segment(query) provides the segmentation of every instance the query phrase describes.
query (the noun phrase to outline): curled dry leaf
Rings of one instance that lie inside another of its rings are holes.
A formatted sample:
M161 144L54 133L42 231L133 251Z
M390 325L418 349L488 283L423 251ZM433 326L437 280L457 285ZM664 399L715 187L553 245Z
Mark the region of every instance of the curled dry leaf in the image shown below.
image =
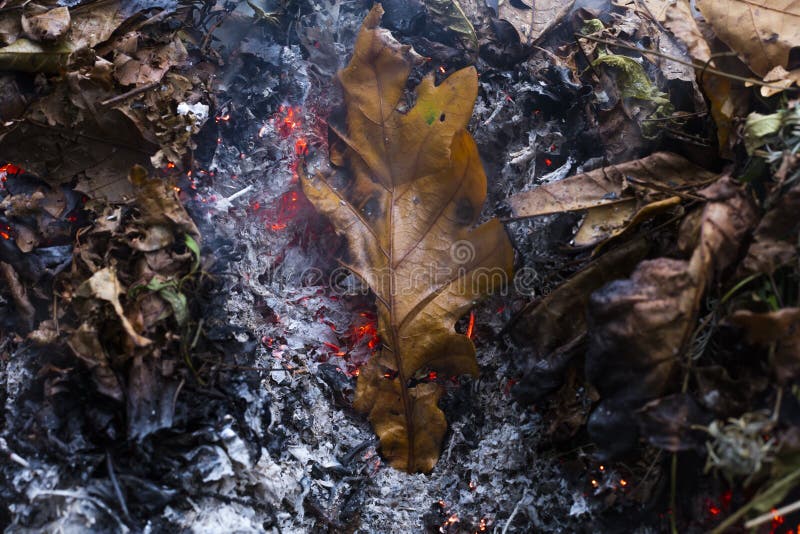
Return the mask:
M701 192L708 200L701 217L692 256L688 261L662 258L642 262L629 279L615 281L593 294L589 306L589 344L586 367L588 380L597 388L604 400L589 420L590 434L609 450L618 451L633 443L609 442L619 427L631 423L626 413L641 406L645 400L657 397L667 390L678 360L691 338L701 300L710 283L737 259L743 242L755 223L755 209L746 193L727 176Z
M534 190L514 195L509 201L514 217L523 218L572 211L589 210L573 243L579 246L591 245L618 234L630 225L675 205L678 199L670 194L670 190L683 190L713 181L715 175L691 163L675 153L658 152L641 159L601 168L538 187Z
M323 170L302 175L303 190L317 209L331 219L338 232L347 238L347 249L340 261L367 283L376 296L382 349L363 369L358 378L355 407L367 414L381 441L381 451L394 467L412 472L431 470L436 463L447 424L437 404L444 389L436 382L414 381L415 374L432 370L446 376L478 373L474 346L468 337L453 332L454 324L476 301L510 277L513 261L512 247L499 220L491 220L472 230L486 195L486 179L473 138L465 131L477 93L477 77L474 67L458 70L436 87L432 75L426 76L417 88L414 106L404 110L404 88L417 56L378 26L383 10L378 4L365 19L350 63L339 75L345 96L347 129L337 132L342 146L331 148L331 161L345 164L347 169Z
M150 344L151 340L137 333L134 327L126 316L121 303L119 299L119 295L125 293L119 281L113 268L107 267L96 272L85 282L78 288L76 294L78 297L99 299L107 302L111 304L125 331L136 346L143 347Z

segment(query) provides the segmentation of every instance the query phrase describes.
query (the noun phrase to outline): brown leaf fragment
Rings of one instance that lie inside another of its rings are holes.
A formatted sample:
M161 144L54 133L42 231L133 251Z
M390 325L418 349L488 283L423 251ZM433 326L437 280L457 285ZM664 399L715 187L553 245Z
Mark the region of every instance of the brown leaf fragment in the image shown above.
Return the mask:
M76 50L84 48L94 48L108 40L127 18L122 8L122 0L100 0L80 5L71 10L71 27L67 39Z
M136 200L142 216L142 222L153 227L160 225L175 227L192 236L196 241L200 242L200 233L194 222L188 214L179 199L176 192L168 182L155 178L149 178L147 172L143 167L136 165L130 170L129 179L135 188ZM163 231L160 240L165 239Z
M94 298L105 301L111 304L120 321L121 324L133 343L140 348L150 344L151 340L137 333L129 320L125 314L121 303L118 296L124 292L113 268L106 267L96 272L77 289L76 295L85 298Z
M750 343L769 347L774 344L774 350L771 363L777 379L780 384L786 384L800 376L800 308L784 308L777 311L760 313L743 310L736 311L731 317L732 322L744 328L747 338Z
M23 13L21 20L22 29L31 39L47 43L56 41L64 37L70 25L70 15L68 7L59 7L49 10L44 9L38 10L33 10Z
M705 63L711 59L711 51L710 46L701 32L693 15L689 0L642 0L643 4L656 21L661 23L678 39L685 45L690 57L700 63Z
M364 21L350 64L339 73L346 106L346 131L335 131L344 144L341 157L347 168L301 174L304 192L317 209L331 219L338 233L347 239L347 249L341 262L368 284L376 296L382 349L360 372L354 406L367 414L381 441L381 451L394 467L411 472L431 470L437 461L447 422L437 404L443 388L434 382L411 383L417 373L430 370L445 376L478 373L474 347L470 339L453 331L455 322L479 299L509 280L514 257L511 245L500 222L493 219L473 229L485 199L487 183L474 140L465 130L477 95L477 76L474 67L456 71L437 86L432 75L426 76L416 89L415 105L404 111L404 87L417 57L378 25L384 10L377 4Z
M0 271L10 291L18 312L29 328L33 327L33 320L35 313L35 309L27 296L27 292L18 275L12 266L4 262L0 262Z
M124 394L118 378L110 366L110 360L98 337L98 333L87 323L83 323L78 329L74 331L66 343L73 352L86 366L92 372L95 384L100 392L119 401L123 400Z
M696 5L719 38L731 47L748 65L754 73L762 77L778 66L789 69L790 51L800 45L800 2L796 0L697 0Z
M154 48L138 50L133 57L123 54L117 55L114 61L114 77L122 85L134 85L141 86L160 81L169 69L182 63L187 59L188 54L180 39L176 37L171 42Z
M65 68L68 62L70 54L74 51L68 43L60 43L53 45L44 45L21 37L13 43L0 49L0 70L19 71L35 73L41 72L46 73L56 73Z
M499 5L498 18L506 20L512 24L519 34L523 44L531 44L535 42L551 28L560 22L570 12L575 0L526 0L522 2L514 2L506 1ZM523 4L527 7L518 7Z

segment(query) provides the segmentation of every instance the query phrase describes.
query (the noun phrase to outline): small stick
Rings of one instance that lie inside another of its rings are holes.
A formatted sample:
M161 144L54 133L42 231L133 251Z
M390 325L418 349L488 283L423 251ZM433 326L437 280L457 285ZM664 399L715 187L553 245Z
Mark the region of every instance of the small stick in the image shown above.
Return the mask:
M796 510L800 509L800 499L791 504L770 512L764 514L746 522L745 525L745 529L752 529L772 519L777 516L783 516Z
M29 468L30 466L29 462L15 453L9 448L5 439L0 437L0 451L1 451L8 455L9 459L20 465L25 468Z
M133 89L127 92L110 98L100 102L100 107L107 107L132 97L148 91L160 85L161 81L156 81Z
M506 534L514 518L518 512L521 505L523 501L527 495L527 489L525 489L521 498L516 505L503 528L501 534Z

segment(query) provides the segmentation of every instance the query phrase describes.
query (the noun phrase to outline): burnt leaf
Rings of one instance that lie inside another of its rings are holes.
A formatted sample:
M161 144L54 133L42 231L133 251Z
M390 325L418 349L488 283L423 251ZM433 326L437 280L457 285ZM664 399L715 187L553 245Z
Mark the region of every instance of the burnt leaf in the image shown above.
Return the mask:
M338 76L344 90L347 130L335 132L344 143L344 151L336 156L345 162L348 170L322 170L302 177L303 189L316 208L331 219L338 232L346 237L349 247L342 263L369 285L377 301L382 350L360 371L354 407L367 414L380 439L382 453L394 467L411 472L431 470L436 463L447 425L442 411L436 406L444 388L433 382L408 385L418 371L425 369L447 376L478 373L475 350L469 337L454 333L455 322L478 300L511 274L514 253L500 221L491 220L473 229L486 195L486 179L476 146L466 129L477 93L477 76L474 67L455 72L436 87L432 74L425 77L416 89L416 104L401 114L405 84L418 56L378 26L383 10L378 4L368 15L359 35L352 61ZM339 172L352 175L342 189L332 187Z
M619 408L638 408L645 401L659 396L668 390L680 357L690 340L702 298L710 284L737 259L743 241L755 223L755 210L745 192L728 178L723 178L701 193L709 200L701 215L692 255L689 261L661 258L642 262L629 279L615 281L593 294L589 306L589 345L586 368L589 380L599 391L603 399L589 426L591 435L599 440L608 439L606 427L600 422L611 419L606 412L616 411L619 417L625 417Z

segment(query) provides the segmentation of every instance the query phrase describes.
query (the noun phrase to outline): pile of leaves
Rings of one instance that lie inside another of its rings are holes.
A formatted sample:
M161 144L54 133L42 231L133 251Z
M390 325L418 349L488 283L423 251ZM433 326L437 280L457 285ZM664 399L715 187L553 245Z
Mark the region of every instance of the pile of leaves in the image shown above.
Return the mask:
M26 399L5 407L10 417L3 420L3 443L33 458L46 458L93 473L104 464L99 450L121 447L120 454L108 452L108 469L113 479L113 455L127 476L143 470L155 452L152 436L206 413L176 414L188 388L214 387L214 366L239 350L216 302L218 258L201 253L201 233L185 207L193 202L191 184L177 179L177 170L191 166L195 135L206 122L213 102L206 90L214 65L200 61L187 71L190 56L200 57L198 37L184 28L198 15L192 6L177 9L177 3L98 0L64 8L63 2L0 2L0 147L0 280L0 346L4 359L11 354L37 378L25 385ZM128 524L134 524L122 495L142 493L143 510L162 507L174 492L137 479L114 480L113 488ZM11 499L11 485L3 485L3 499Z
M591 474L591 492L611 503L635 501L672 510L664 528L725 530L752 516L751 527L784 519L780 508L798 498L798 368L798 227L795 214L799 175L796 76L793 52L800 43L793 28L800 15L788 1L778 5L730 0L697 1L698 13L685 1L616 2L609 19L584 10L575 13L571 22L585 71L574 70L617 103L610 113L628 116L628 125L618 129L610 115L601 129L615 124L614 136L630 137L631 126L662 150L635 160L624 156L646 150L605 152L611 164L518 194L508 201L514 217L522 219L570 212L582 214L569 245L581 268L551 293L528 304L510 328L513 339L531 349L516 391L519 399L544 408L551 422L551 443L560 448L581 443L579 456ZM609 468L623 473L624 484L607 474Z

